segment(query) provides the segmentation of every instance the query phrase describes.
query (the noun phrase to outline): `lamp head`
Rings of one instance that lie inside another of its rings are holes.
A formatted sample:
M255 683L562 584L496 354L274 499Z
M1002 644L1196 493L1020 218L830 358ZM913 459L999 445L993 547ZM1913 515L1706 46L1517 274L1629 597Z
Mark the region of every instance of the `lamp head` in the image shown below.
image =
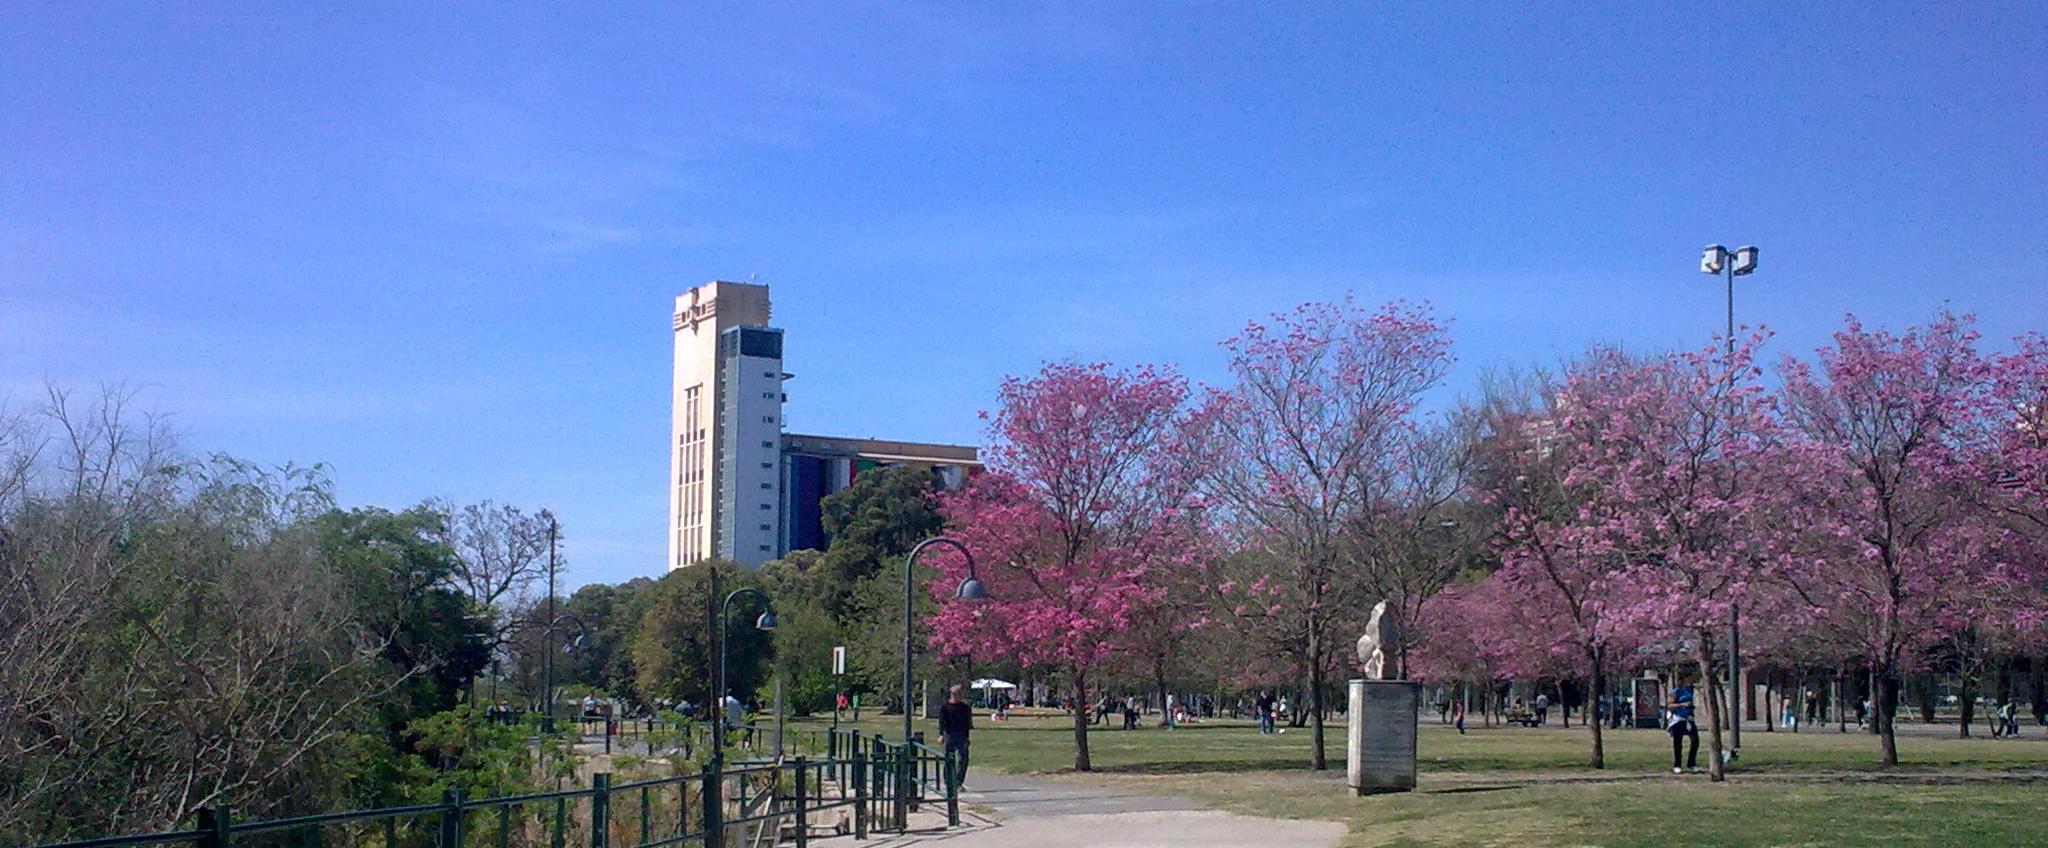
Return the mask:
M1733 253L1732 268L1732 273L1737 276L1748 275L1756 269L1758 249L1753 246L1745 246L1738 249Z
M762 614L757 618L756 626L757 630L764 631L772 631L776 629L778 622L772 610L762 612Z
M1702 273L1713 274L1718 274L1722 272L1728 261L1728 252L1723 245L1714 244L1706 247L1702 253L1700 266Z
M956 592L956 599L971 601L978 601L985 600L988 596L984 585L976 578L971 576L962 581Z

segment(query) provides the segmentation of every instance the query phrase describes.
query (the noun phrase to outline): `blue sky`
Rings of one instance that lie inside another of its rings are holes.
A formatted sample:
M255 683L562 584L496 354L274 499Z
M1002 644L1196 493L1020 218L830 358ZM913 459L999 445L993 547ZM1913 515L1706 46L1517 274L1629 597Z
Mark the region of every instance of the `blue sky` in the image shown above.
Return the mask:
M10 4L0 19L0 396L31 400L42 383L138 385L193 446L267 461L330 462L345 502L400 507L432 495L554 507L563 518L575 583L624 579L660 569L671 297L711 277L771 283L791 371L791 429L973 443L998 379L1053 359L1174 362L1199 381L1219 376L1218 341L1252 318L1316 297L1429 300L1454 320L1463 389L1487 366L1553 362L1591 343L1702 345L1721 323L1720 288L1695 269L1703 243L1760 244L1763 266L1738 292L1738 319L1776 328L1775 351L1810 350L1851 310L1882 326L1920 321L1943 305L1978 313L1993 338L2048 325L2048 16L2041 4L1932 4L1147 4L671 4L534 14L472 4Z

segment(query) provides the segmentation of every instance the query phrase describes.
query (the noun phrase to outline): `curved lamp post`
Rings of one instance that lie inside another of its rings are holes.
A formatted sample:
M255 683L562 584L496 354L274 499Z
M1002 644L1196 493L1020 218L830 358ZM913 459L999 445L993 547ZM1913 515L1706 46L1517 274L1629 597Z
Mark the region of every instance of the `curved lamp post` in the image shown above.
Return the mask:
M544 678L543 711L541 727L543 737L554 733L554 673L555 633L564 621L575 624L578 632L577 637L562 647L564 651L572 651L576 648L588 644L590 640L587 625L574 613L563 613L546 620L543 650L543 674ZM541 744L539 748L539 761L544 773L546 764L546 744Z
M904 590L905 612L903 643L902 685L903 689L903 740L906 745L911 738L912 728L911 707L913 626L914 616L913 605L914 597L913 576L914 565L919 555L928 547L936 544L949 546L961 553L966 561L968 574L956 589L955 599L971 601L985 600L988 596L986 589L978 579L972 555L965 545L949 537L934 536L920 542L907 554L904 571Z
M732 602L740 595L751 593L760 598L766 609L756 619L756 629L764 632L776 630L777 623L768 595L753 587L742 587L732 591L726 595L720 605L718 674L716 690L713 694L715 725L713 729L714 749L714 762L722 763L723 741L726 721L725 706L727 694L727 641L729 626L729 613Z
M549 620L546 625L544 664L544 704L543 731L552 733L555 714L554 673L555 633L565 621L573 623L578 630L576 638L562 646L563 651L572 652L577 648L588 644L590 640L587 625L574 613L564 613Z

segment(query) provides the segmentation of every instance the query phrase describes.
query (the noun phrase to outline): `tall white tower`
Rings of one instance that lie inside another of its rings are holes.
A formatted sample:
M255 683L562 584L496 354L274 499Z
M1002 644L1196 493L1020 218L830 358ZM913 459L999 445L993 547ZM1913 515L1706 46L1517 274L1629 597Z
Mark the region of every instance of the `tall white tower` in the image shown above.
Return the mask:
M755 566L775 557L779 526L782 403L781 332L769 327L770 305L767 286L713 280L677 296L673 318L674 339L668 565L673 570L716 556Z

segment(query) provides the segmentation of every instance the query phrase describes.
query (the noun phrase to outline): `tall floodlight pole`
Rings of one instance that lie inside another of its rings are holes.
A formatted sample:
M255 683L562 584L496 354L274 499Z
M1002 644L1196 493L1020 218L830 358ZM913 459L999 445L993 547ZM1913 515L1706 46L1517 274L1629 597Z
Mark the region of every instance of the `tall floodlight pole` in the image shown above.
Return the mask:
M1747 276L1756 269L1758 249L1753 246L1744 246L1731 252L1716 243L1705 248L1701 258L1701 272L1724 276L1726 289L1726 351L1731 364L1730 379L1734 379L1732 364L1736 346L1733 301L1735 276ZM1734 757L1741 747L1740 722L1742 703L1741 697L1739 603L1731 601L1729 629L1728 676L1728 719L1730 731L1730 759Z
M543 664L544 682L542 731L552 734L554 717L553 684L553 659L556 615L555 604L557 560L556 554L557 524L551 512L546 514L548 521L548 557L547 580L545 651Z
M911 738L912 730L911 702L912 692L912 664L914 609L914 593L913 572L917 558L927 547L936 544L949 546L960 552L966 561L968 574L956 589L955 596L959 600L978 601L987 598L986 590L977 576L971 552L961 543L948 537L934 536L920 542L907 554L904 570L904 610L902 685L903 699L902 739L906 745Z

